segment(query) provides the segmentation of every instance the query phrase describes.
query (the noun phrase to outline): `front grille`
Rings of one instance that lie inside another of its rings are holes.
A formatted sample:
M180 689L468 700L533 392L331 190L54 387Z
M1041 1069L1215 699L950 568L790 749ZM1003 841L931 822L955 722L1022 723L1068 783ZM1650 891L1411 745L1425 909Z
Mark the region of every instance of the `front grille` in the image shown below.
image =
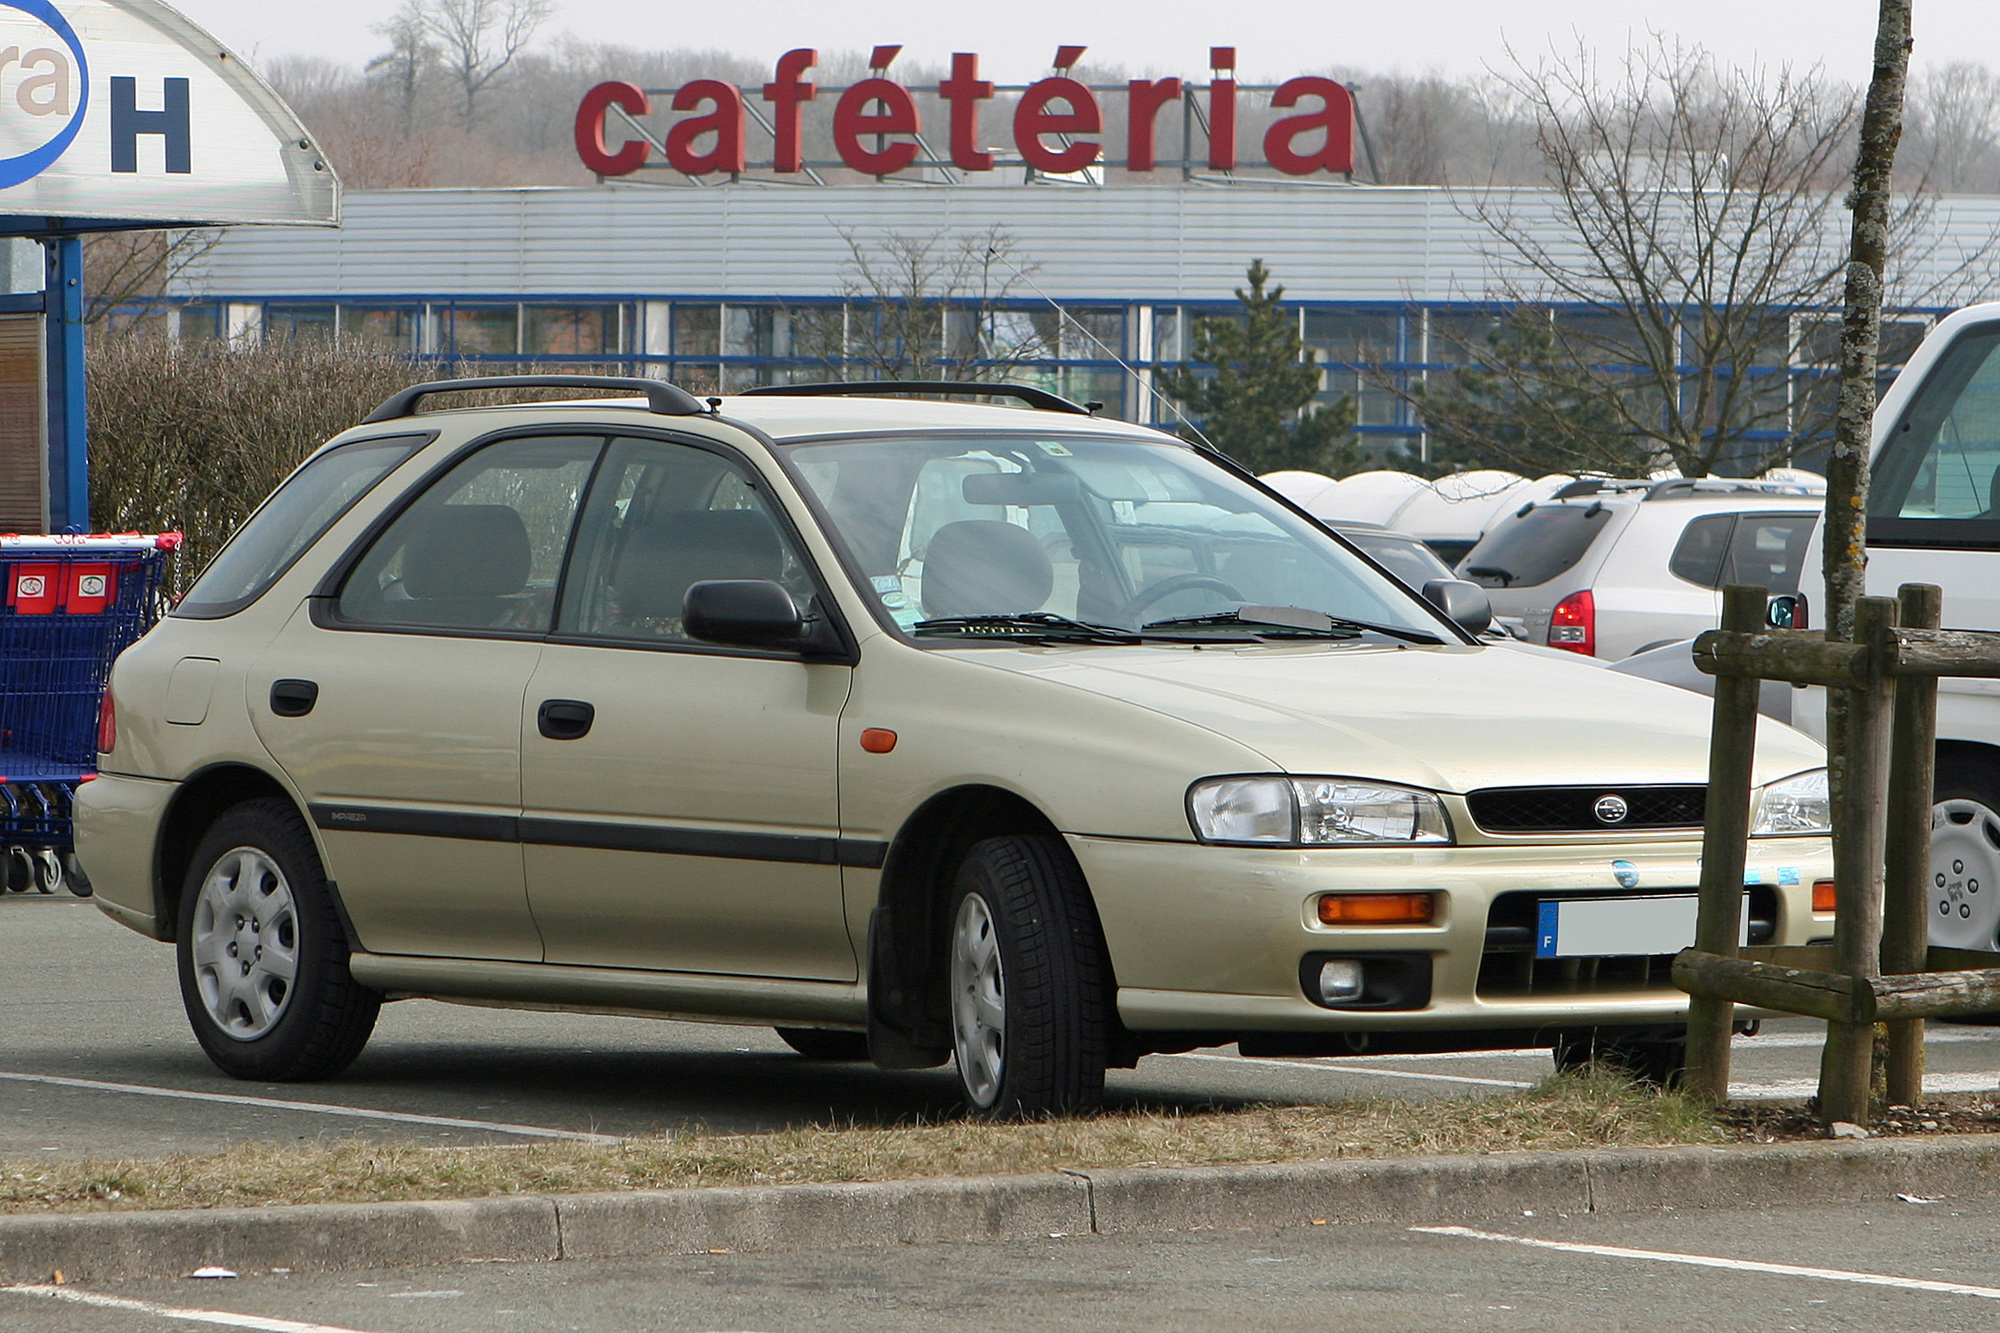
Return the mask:
M1514 892L1498 895L1491 904L1476 992L1481 998L1558 997L1664 992L1679 994L1670 979L1673 954L1574 958L1537 958L1534 951L1539 902L1552 897L1606 897L1596 891L1577 894ZM1746 887L1749 943L1768 944L1776 935L1778 900L1774 887L1763 885Z
M1505 834L1596 832L1701 828L1705 816L1705 785L1661 786L1560 786L1481 789L1465 797L1474 822L1485 832ZM1605 821L1595 811L1604 797L1616 797L1625 802L1629 813L1621 820Z

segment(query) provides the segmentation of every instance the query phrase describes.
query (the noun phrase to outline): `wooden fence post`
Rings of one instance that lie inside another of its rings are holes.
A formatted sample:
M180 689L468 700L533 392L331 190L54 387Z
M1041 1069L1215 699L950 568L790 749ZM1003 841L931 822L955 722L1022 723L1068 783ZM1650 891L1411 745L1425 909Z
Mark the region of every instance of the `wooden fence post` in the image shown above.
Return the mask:
M1868 982L1881 975L1884 846L1889 737L1895 681L1880 669L1887 656L1889 630L1894 629L1898 606L1892 598L1867 597L1857 603L1852 642L1869 647L1873 667L1868 684L1851 690L1844 746L1828 757L1840 771L1833 776L1836 880L1835 972ZM1869 1119L1874 1023L1830 1022L1821 1064L1819 1111L1822 1121L1866 1124Z
M1695 948L1724 957L1737 957L1749 822L1750 795L1761 680L1753 676L1725 675L1716 677ZM1693 1095L1718 1104L1728 1099L1734 1003L1698 995L1690 1001L1684 1087ZM1765 628L1767 593L1762 587L1731 585L1724 589L1722 629L1754 633Z
M1881 954L1882 974L1892 976L1923 972L1927 963L1929 884L1936 733L1937 677L1911 674L1896 679L1890 758L1885 845L1884 914ZM1890 1104L1915 1106L1923 1096L1925 1021L1919 1018L1889 1021L1885 1095ZM1904 628L1935 629L1941 625L1942 591L1935 585L1904 584L1899 591L1899 621Z

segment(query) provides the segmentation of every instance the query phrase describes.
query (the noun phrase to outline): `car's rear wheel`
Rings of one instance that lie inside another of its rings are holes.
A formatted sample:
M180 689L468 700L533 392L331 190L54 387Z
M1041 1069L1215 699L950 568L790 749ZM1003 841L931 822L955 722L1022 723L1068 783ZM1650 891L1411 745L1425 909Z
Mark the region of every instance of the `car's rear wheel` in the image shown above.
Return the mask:
M1110 984L1100 930L1082 877L1063 845L1047 837L1011 836L983 840L969 851L958 872L947 940L947 973L956 1065L963 1095L975 1113L997 1117L1033 1116L1088 1109L1102 1100L1110 1018Z
M2000 772L1994 765L1960 762L1948 768L1941 765L1936 779L1931 844L1929 942L1939 946L1993 950L2000 935Z
M195 1035L212 1062L233 1077L269 1081L305 1081L335 1075L358 1055L372 1031L382 996L354 980L348 970L348 944L310 833L290 802L264 798L232 807L210 828L195 851L183 891L176 939L182 997Z
M778 1027L773 1029L778 1037L800 1055L812 1060L831 1062L859 1062L869 1059L868 1039L865 1033L821 1029Z

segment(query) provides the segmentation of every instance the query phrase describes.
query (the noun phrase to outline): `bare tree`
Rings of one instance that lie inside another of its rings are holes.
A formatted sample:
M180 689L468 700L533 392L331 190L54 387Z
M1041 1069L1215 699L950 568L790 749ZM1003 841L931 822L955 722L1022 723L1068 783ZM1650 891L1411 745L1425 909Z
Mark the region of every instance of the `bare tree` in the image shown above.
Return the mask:
M555 0L410 0L387 27L393 39L398 32L427 33L440 50L442 63L456 84L461 98L460 117L465 125L476 122L478 96L515 62L541 25L556 12Z
M1949 192L1991 193L2000 188L2000 79L1986 65L1970 62L1955 62L1931 69L1911 83L1906 121L1907 138L1900 156L1920 173L1932 187Z
M422 9L409 2L388 21L371 29L378 35L387 37L391 43L391 50L368 62L365 72L390 90L398 105L401 125L406 132L417 127L420 101L427 85L442 65L443 52L431 38L431 26Z
M1724 70L1703 50L1658 39L1632 50L1607 82L1588 51L1530 66L1518 59L1505 83L1532 116L1549 189L1530 196L1500 191L1460 197L1462 211L1484 225L1500 298L1512 305L1553 308L1548 331L1558 363L1589 368L1630 446L1633 463L1669 462L1687 476L1704 476L1725 459L1741 466L1790 456L1807 421L1787 376L1752 376L1749 369L1787 364L1795 311L1827 308L1840 280L1837 184L1850 157L1855 108L1851 95L1818 72ZM1540 372L1531 360L1492 368L1532 382ZM1556 225L1534 225L1542 208Z
M169 290L186 271L206 256L221 239L218 229L175 229L100 233L85 238L85 324L96 326L115 315L140 318L165 311Z
M1012 307L1032 266L1019 260L1017 241L1001 227L975 233L942 232L921 236L890 232L871 241L845 229L840 232L851 253L843 275L842 306L797 312L801 349L836 369L841 378L979 381L1005 380L1033 364L1057 357L1063 316L1055 306L1025 310Z

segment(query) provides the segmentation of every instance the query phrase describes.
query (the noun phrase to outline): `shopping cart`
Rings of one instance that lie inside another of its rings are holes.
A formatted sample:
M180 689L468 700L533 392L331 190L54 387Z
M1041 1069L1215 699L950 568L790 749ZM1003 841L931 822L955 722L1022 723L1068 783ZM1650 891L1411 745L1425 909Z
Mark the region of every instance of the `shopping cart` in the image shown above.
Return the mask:
M89 891L74 862L71 811L75 789L95 775L98 715L101 695L116 656L150 628L160 612L160 584L165 555L181 545L181 533L159 534L0 536L0 788L0 887L12 892Z

